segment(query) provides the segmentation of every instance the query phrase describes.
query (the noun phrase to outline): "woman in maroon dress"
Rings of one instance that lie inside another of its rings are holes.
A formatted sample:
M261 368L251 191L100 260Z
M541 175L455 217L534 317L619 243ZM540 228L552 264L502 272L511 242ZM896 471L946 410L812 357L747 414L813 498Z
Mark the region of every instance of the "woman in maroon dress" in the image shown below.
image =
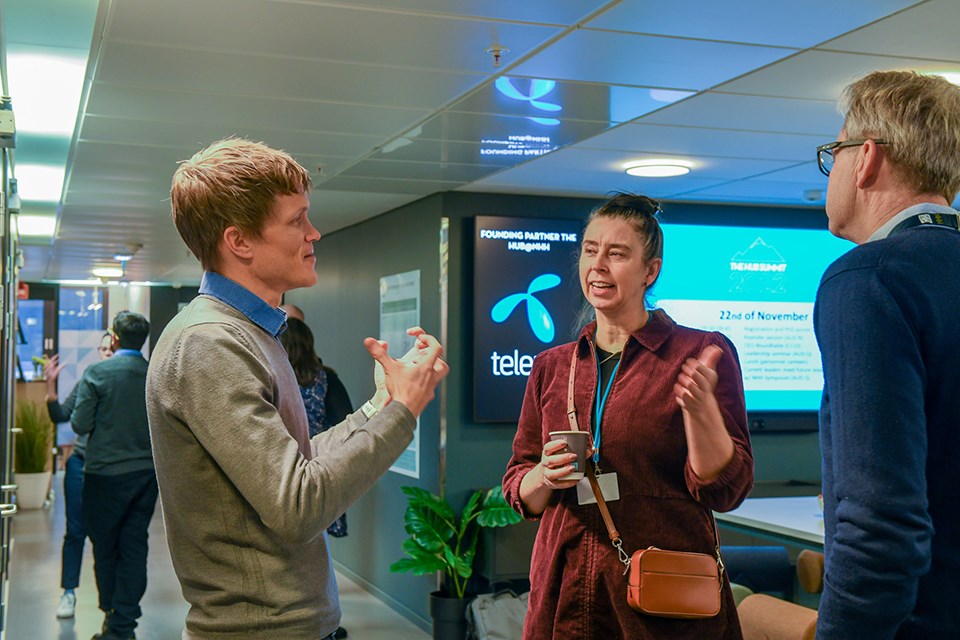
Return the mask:
M663 236L657 218L660 203L642 196L619 194L591 214L584 232L578 271L584 295L597 319L584 327L577 341L546 350L537 357L529 377L513 451L502 486L507 499L523 517L541 520L530 568L531 591L523 639L604 640L619 638L736 639L742 638L730 585L725 579L720 613L711 619L688 620L651 617L632 610L627 604L624 568L610 543L597 504L578 504L577 480L558 480L572 471L573 454L563 452L564 442L550 442L549 431L568 430L567 393L571 362L576 349L574 402L580 429L593 433L592 459L601 472L601 486L618 488L620 498L607 501L627 554L648 546L713 555L716 539L711 510L726 511L738 507L753 486L753 467L739 363L733 345L721 334L681 327L661 310L648 310L644 297L659 275L662 262Z

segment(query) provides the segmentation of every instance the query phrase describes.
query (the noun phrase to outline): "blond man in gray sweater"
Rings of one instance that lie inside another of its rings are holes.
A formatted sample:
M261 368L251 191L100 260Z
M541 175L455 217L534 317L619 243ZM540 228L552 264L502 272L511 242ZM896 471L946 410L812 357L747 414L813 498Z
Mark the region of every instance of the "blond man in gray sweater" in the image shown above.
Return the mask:
M147 382L147 405L163 514L174 567L190 607L182 638L191 640L288 639L331 639L341 620L337 589L324 529L378 480L412 440L416 418L433 397L436 385L448 372L438 341L417 327L410 330L418 344L401 360L390 358L383 343L368 337L364 345L384 370L374 397L339 426L309 439L305 412L296 379L278 339L285 326L285 315L278 307L285 291L316 284L314 244L321 237L308 218L310 174L286 153L243 139L226 139L199 152L175 171L171 193L173 218L180 235L205 268L199 296L166 327L152 355Z

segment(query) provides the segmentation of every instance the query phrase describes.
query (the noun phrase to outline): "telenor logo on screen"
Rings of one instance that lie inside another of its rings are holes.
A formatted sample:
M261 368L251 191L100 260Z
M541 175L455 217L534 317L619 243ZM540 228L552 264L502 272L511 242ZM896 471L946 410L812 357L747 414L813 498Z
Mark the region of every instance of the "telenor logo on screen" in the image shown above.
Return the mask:
M498 324L507 320L513 312L522 302L526 302L528 322L533 333L541 342L548 343L555 338L555 327L554 322L547 308L533 294L556 287L562 282L557 274L543 274L533 279L529 285L526 292L507 295L496 303L491 310L491 319Z

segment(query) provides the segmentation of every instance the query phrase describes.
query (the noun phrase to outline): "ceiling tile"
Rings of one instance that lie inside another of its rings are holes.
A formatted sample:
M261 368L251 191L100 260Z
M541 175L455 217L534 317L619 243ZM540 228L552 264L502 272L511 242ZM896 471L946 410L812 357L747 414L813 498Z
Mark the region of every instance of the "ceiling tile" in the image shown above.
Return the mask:
M608 0L554 0L535 2L518 2L514 0L487 0L480 2L473 0L350 0L351 5L357 7L370 7L397 11L401 10L459 16L468 16L516 21L523 21L553 24L571 24L598 8L608 4ZM324 0L306 0L320 5Z
M811 135L834 136L843 124L833 101L825 101L761 97L710 93L704 93L647 116L641 122L646 123L750 131L778 132Z
M104 61L97 68L96 82L118 85L139 85L146 74L153 88L244 96L251 94L274 98L427 109L452 101L486 79L486 75L458 72L364 65L324 60L259 55L243 52L205 51L121 43L109 43Z
M560 27L409 14L396 11L380 11L342 6L326 6L293 2L270 2L267 21L262 0L123 0L114 12L109 34L110 40L158 44L177 47L264 54L285 57L298 57L400 67L489 73L492 65L490 56L483 51L495 42L510 47L512 56L519 57L561 31Z
M591 149L603 149L686 156L693 158L701 156L734 157L801 162L814 158L815 148L824 142L823 136L712 129L684 126L653 125L644 123L638 124L628 124L603 133L578 144L574 148Z
M80 135L81 144L93 142L107 142L111 144L132 145L140 149L145 146L162 146L191 151L183 159L218 139L216 132L209 124L154 122L146 127L144 121L89 115L84 118ZM324 154L334 157L354 157L368 153L383 140L382 136L310 131L295 131L272 128L265 123L244 127L244 135L252 140L266 142L272 146L283 149L295 156ZM222 129L219 137L226 135L228 130ZM110 154L104 153L108 159Z
M872 54L949 61L960 64L960 40L956 36L957 26L960 22L960 4L954 0L931 0L917 4L908 10L823 44L823 48Z
M793 53L792 49L734 44L586 30L578 30L565 36L533 58L511 70L512 74L538 78L583 81L683 90L702 90L763 66Z
M716 87L714 91L778 97L813 99L835 102L846 85L873 71L909 69L916 70L943 70L943 64L929 60L814 50L778 62L756 72Z
M802 48L806 48L916 3L921 0L805 0L801 2L771 2L767 0L739 0L735 2L718 2L714 0L671 0L671 2L623 2L588 23L587 27L692 38Z
M278 129L324 132L357 133L382 136L395 134L406 129L430 113L426 110L381 108L372 106L281 99L268 96L249 95L241 97L230 95L96 84L87 107L87 114L142 120L146 122L203 124L209 127L215 139L231 134L244 135L247 128L261 128L263 122Z

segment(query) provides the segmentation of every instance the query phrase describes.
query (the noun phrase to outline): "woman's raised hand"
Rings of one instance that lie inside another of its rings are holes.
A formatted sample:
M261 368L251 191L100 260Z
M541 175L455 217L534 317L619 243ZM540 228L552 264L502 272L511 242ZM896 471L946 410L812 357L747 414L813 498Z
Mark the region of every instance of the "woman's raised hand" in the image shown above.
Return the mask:
M688 358L682 366L675 385L674 390L676 401L683 410L694 414L698 414L711 409L717 404L714 394L718 380L717 365L723 352L717 345L708 345L701 353L698 358Z

